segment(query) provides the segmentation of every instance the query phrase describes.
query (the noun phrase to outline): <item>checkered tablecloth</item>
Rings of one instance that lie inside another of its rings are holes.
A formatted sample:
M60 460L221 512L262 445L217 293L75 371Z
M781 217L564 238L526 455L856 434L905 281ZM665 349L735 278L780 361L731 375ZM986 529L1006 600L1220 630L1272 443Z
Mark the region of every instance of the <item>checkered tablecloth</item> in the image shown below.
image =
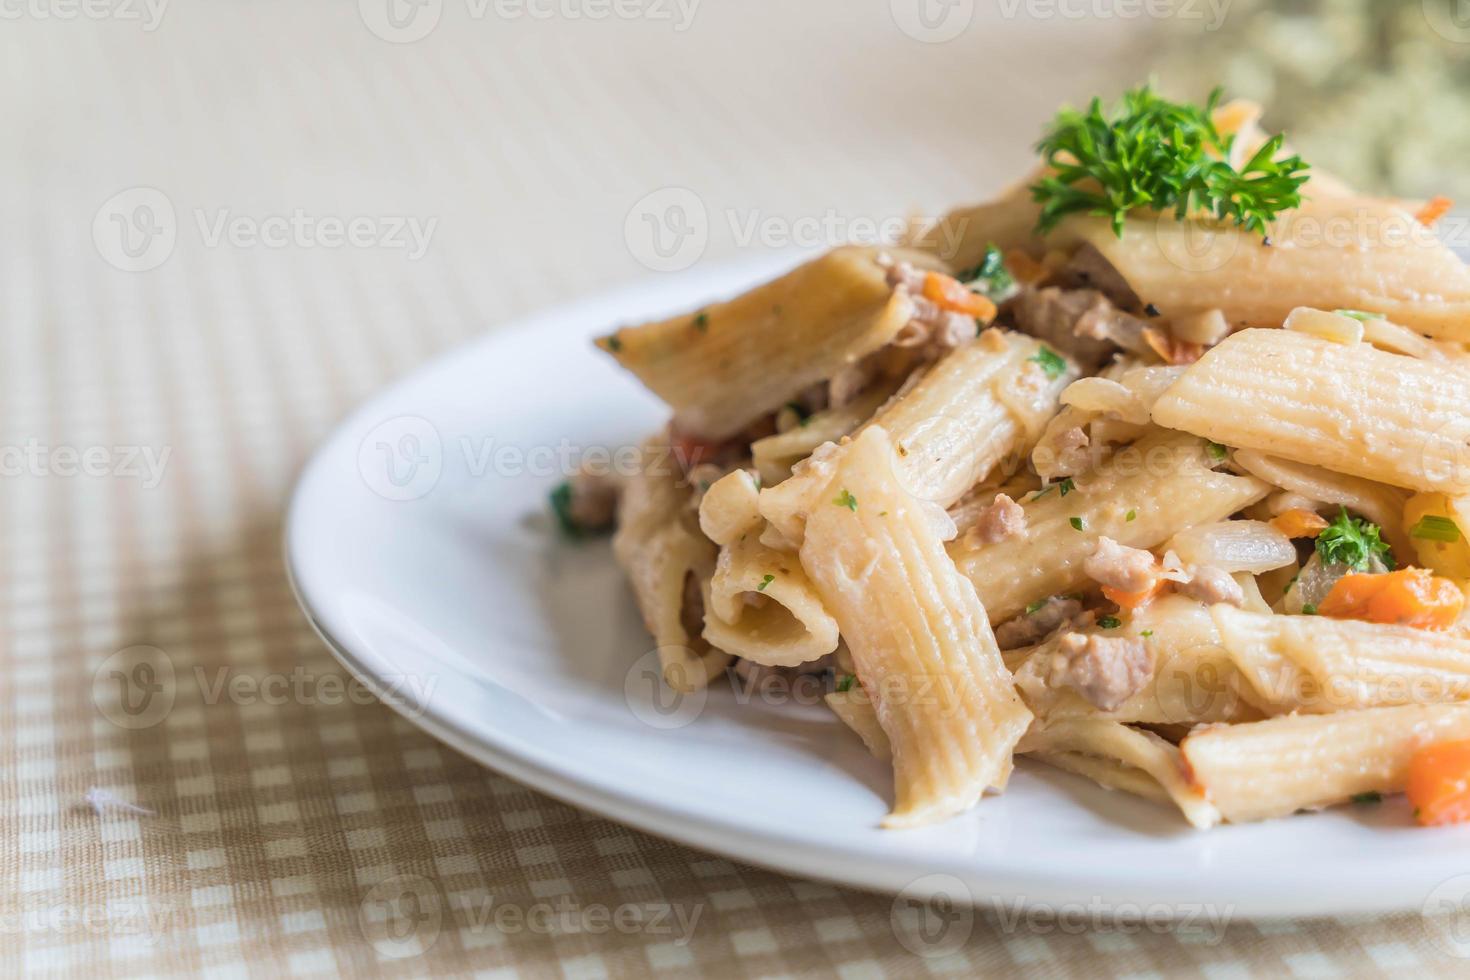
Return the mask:
M832 235L982 195L1021 170L1032 133L1054 104L1136 71L1136 23L1000 17L960 0L957 21L919 16L904 0L782 3L777 0L575 0L378 2L27 0L0 6L0 513L0 971L84 975L314 976L338 973L641 976L653 969L759 975L1092 974L1393 974L1457 965L1415 917L1230 926L1223 934L975 919L947 956L915 956L891 899L793 879L675 846L553 802L457 755L378 704L357 698L294 604L281 561L281 513L293 477L313 446L357 400L434 354L518 314L652 271L628 224L644 202L682 187L705 213L697 262Z

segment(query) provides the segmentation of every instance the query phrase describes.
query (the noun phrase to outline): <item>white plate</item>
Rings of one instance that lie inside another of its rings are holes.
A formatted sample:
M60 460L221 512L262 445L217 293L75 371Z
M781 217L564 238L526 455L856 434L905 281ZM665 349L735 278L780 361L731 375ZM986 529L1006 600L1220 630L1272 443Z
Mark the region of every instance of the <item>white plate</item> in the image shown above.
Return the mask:
M788 256L661 278L540 315L456 350L369 401L328 438L304 471L290 509L286 545L295 588L310 618L345 666L421 727L488 766L560 799L661 836L768 868L879 890L945 895L982 904L1139 906L1183 916L1210 909L1243 917L1420 909L1470 858L1470 837L1462 831L1413 829L1402 800L1202 833L1191 831L1172 809L1096 788L1083 780L1023 763L1005 793L940 826L901 832L876 829L891 793L891 776L818 704L741 703L725 686L674 705L654 693L651 647L605 542L565 544L546 517L545 495L562 477L554 454L566 447L629 447L663 420L661 407L587 340L611 327L729 295L792 264Z

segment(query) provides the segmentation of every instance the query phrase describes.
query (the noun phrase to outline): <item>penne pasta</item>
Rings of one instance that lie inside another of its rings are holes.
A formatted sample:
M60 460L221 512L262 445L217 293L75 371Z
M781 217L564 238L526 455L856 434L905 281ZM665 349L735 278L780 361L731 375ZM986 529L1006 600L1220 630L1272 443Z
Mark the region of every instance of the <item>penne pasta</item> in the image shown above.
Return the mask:
M1470 705L1446 704L1373 708L1322 715L1291 715L1243 724L1212 726L1186 736L1180 747L1193 783L1230 822L1261 820L1345 802L1357 794L1398 792L1404 788L1410 756L1420 747L1434 742L1470 738Z
M911 826L941 820L970 807L988 787L1002 786L1009 772L1011 752L1031 720L998 653L985 611L970 584L955 571L935 530L934 505L906 492L897 473L898 458L886 430L874 425L854 438L810 511L800 555L803 567L839 624L851 652L859 681L872 697L877 718L892 745L896 799L885 826Z
M1262 481L1215 471L1210 467L1202 440L1175 433L1158 432L1120 451L1094 471L1077 478L1075 490L1065 496L1056 488L1022 502L1027 530L1024 535L994 543L979 542L969 537L951 543L950 552L960 570L973 582L992 617L999 623L1023 612L1029 603L1082 588L1087 581L1082 565L1103 535L1135 548L1156 548L1186 526L1220 520L1265 496L1269 488Z
M1299 333L1279 330L1248 330L1232 336L1190 368L1153 406L1153 420L1164 427L1190 432L1229 446L1255 450L1402 487L1450 493L1470 493L1470 371L1383 352L1364 344L1346 346Z
M910 320L916 308L908 295L889 286L875 249L842 247L738 298L658 322L622 329L597 343L673 408L676 429L710 440L731 436L793 399L805 389L889 343ZM900 256L911 262L935 268L934 259L916 252Z
M1162 791L1163 797L1177 805L1192 826L1205 830L1221 821L1220 813L1188 779L1179 749L1156 734L1100 718L1069 718L1039 725L1029 732L1018 748L1020 752L1066 753L1108 761L1145 775ZM1122 780L1110 781L1103 777L1102 784L1133 791L1133 785ZM1100 773L1098 767L1082 774L1096 779Z
M879 411L868 426L882 428L891 435L899 455L897 473L908 493L947 508L1007 461L1017 459L1038 438L1061 393L1074 374L1070 366L1049 369L1040 362L1042 345L1028 336L987 330L984 335L947 355L912 388ZM827 480L845 449L837 446L816 452L788 481L761 493L761 513L790 541L799 543L813 489Z
M818 412L791 429L754 441L751 445L752 458L763 486L775 486L789 477L793 466L826 442L835 442L848 435L869 419L893 395L894 385L873 384L850 403Z
M775 551L761 544L752 531L722 548L710 584L703 636L713 647L764 666L791 667L812 661L836 650L839 638L838 624L825 609L802 568L792 553Z
M860 686L855 686L846 691L838 690L825 695L825 702L844 724L854 731L875 758L885 761L891 760L892 752L888 737L879 723L872 700Z
M1244 611L1221 605L1211 610L1224 648L1245 673L1263 700L1280 711L1323 713L1361 708L1470 700L1470 638L1409 627L1311 616L1275 615Z
M1174 221L1172 215L1138 215L1128 218L1120 237L1103 218L1071 217L1046 239L1053 248L1088 244L1100 251L1135 291L1171 318L1219 308L1234 326L1279 327L1295 307L1366 310L1384 314L1392 321L1431 336L1461 341L1470 340L1470 271L1455 254L1394 203L1375 199L1323 195L1282 216L1269 230L1269 245L1261 235L1231 225Z
M1169 594L1138 610L1123 627L1104 628L1093 626L1078 630L1082 635L1131 640L1146 648L1152 669L1146 682L1111 710L1103 710L1055 678L1054 663L1062 630L1035 648L1015 672L1016 687L1037 717L1049 723L1059 719L1094 717L1125 723L1171 724L1253 720L1263 716L1251 696L1252 691L1223 646L1207 606L1183 596Z
M611 542L614 556L627 575L643 619L657 646L664 681L677 691L701 689L729 663L729 656L711 649L696 633L700 610L689 599L700 592L690 584L706 582L713 571L716 547L693 527L688 507L689 492L676 470L664 436L657 436L643 444L640 469L628 480L619 503L618 528Z

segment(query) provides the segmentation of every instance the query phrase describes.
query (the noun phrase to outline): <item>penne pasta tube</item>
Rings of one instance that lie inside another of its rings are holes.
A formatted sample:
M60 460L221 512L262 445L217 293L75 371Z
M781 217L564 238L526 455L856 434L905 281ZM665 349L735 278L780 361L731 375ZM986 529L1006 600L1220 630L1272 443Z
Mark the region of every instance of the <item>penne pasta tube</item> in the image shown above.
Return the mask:
M1110 761L1144 774L1162 791L1164 798L1176 804L1190 824L1198 829L1208 829L1221 821L1220 813L1187 778L1180 750L1160 736L1107 719L1078 717L1049 722L1033 728L1019 746L1019 752L1072 753ZM1132 789L1127 783L1111 783L1100 780L1103 784ZM1096 778L1095 770L1084 774Z
M722 548L710 584L703 636L715 648L767 667L792 667L815 660L836 649L839 639L838 624L826 610L794 555L773 550L761 544L753 531Z
M1399 519L1409 495L1406 491L1383 484L1251 450L1236 450L1232 457L1235 464L1250 474L1280 488L1308 499L1346 507L1380 526L1395 555L1407 557L1413 554L1413 545Z
M1033 200L1029 187L1040 175L1039 170L1006 190L995 200L955 210L920 233L915 245L926 250L959 271L978 265L992 244L1001 248L1034 247L1036 225L1040 215L1040 205Z
M1027 753L1027 758L1041 762L1063 771L1089 779L1107 789L1121 791L1162 804L1172 804L1173 800L1156 780L1143 771L1114 760L1079 752L1040 750Z
M841 721L856 733L875 758L886 761L891 760L892 752L888 737L879 723L872 701L859 684L846 691L835 691L825 695L825 702Z
M1053 669L1061 636L1069 631L1065 628L1035 648L1015 672L1015 685L1035 715L1048 723L1061 719L1090 717L1135 724L1187 724L1258 719L1263 716L1249 696L1250 688L1222 644L1208 606L1184 596L1166 595L1136 611L1124 626L1109 629L1093 626L1077 631L1083 635L1135 642L1146 650L1152 669L1146 681L1112 709L1103 711L1062 681Z
M1302 615L1277 615L1248 612L1221 605L1211 610L1224 648L1247 675L1262 698L1280 710L1322 713L1361 708L1470 700L1470 641L1460 636L1409 627Z
M1444 704L1375 708L1316 715L1289 715L1245 724L1213 726L1192 732L1180 745L1192 781L1229 821L1239 822L1272 818L1349 801L1354 795L1371 792L1389 793L1404 790L1410 758L1418 748L1435 742L1470 738L1470 705Z
M800 554L802 565L840 627L864 689L871 695L877 719L892 745L896 800L885 826L905 827L938 821L971 807L988 787L1003 785L1010 771L1012 750L1033 717L1015 691L995 643L986 614L972 586L952 567L937 529L936 504L918 499L904 489L892 440L882 426L869 426L849 444L811 506Z
M1346 346L1295 332L1279 330L1248 330L1236 334L1205 354L1154 403L1153 418L1158 425L1203 436L1229 446L1254 450L1397 486L1453 494L1470 492L1470 370L1383 352L1364 344Z
M1030 603L1083 587L1088 581L1082 565L1103 535L1135 548L1153 549L1189 525L1218 521L1265 496L1270 488L1260 480L1211 470L1202 440L1176 433L1157 432L1117 452L1096 470L1076 478L1075 490L1064 496L1056 487L1022 501L1027 531L1021 536L989 544L969 537L952 542L949 550L958 567L974 584L994 621L1001 622L1022 613Z
M825 380L891 341L914 315L914 303L904 291L889 286L875 248L841 247L737 298L662 321L619 330L597 343L675 410L675 426L681 431L710 441L731 436L763 416L775 411L813 384ZM932 269L937 263L923 253L907 252L896 256Z
M674 690L687 691L702 688L730 662L729 656L711 649L696 633L700 612L697 602L690 601L701 592L690 585L708 580L715 562L715 546L693 527L687 505L689 494L668 451L666 436L657 436L644 443L640 469L626 481L619 503L618 528L611 542L615 558L626 573L646 627L657 645L663 678Z
M835 442L848 435L873 416L892 394L895 386L884 384L872 384L850 403L816 413L800 424L786 431L757 440L751 444L752 459L764 487L775 486L789 477L793 466L826 442Z
M981 337L949 353L904 395L889 402L868 425L882 428L891 436L899 456L897 474L907 492L947 508L1009 459L1016 460L1038 438L1074 371L1067 362L1045 360L1041 343L1023 335L988 329ZM812 490L827 481L846 447L835 447L815 453L787 482L761 492L761 512L789 541L800 542Z
M1274 222L1266 245L1261 235L1227 224L1196 220L1178 223L1172 213L1130 216L1120 238L1104 218L1074 216L1066 220L1046 240L1053 248L1087 243L1099 250L1138 295L1172 318L1219 308L1235 326L1279 327L1294 308L1351 309L1381 313L1397 323L1428 335L1461 341L1470 340L1470 269L1430 232L1394 203L1375 199L1319 195Z
M759 529L763 520L759 512L759 485L747 470L735 470L714 482L701 500L699 510L699 522L702 532L713 542L720 545L729 545L748 533Z

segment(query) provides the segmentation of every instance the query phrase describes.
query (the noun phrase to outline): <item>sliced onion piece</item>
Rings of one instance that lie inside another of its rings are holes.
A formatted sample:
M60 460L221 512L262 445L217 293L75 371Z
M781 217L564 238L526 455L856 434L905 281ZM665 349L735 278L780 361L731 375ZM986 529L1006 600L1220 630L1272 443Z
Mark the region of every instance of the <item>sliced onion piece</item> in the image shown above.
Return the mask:
M1192 527L1178 532L1167 544L1167 549L1176 553L1188 565L1213 565L1229 573L1244 572L1259 574L1297 562L1296 548L1286 535L1265 522L1246 520L1233 520Z

